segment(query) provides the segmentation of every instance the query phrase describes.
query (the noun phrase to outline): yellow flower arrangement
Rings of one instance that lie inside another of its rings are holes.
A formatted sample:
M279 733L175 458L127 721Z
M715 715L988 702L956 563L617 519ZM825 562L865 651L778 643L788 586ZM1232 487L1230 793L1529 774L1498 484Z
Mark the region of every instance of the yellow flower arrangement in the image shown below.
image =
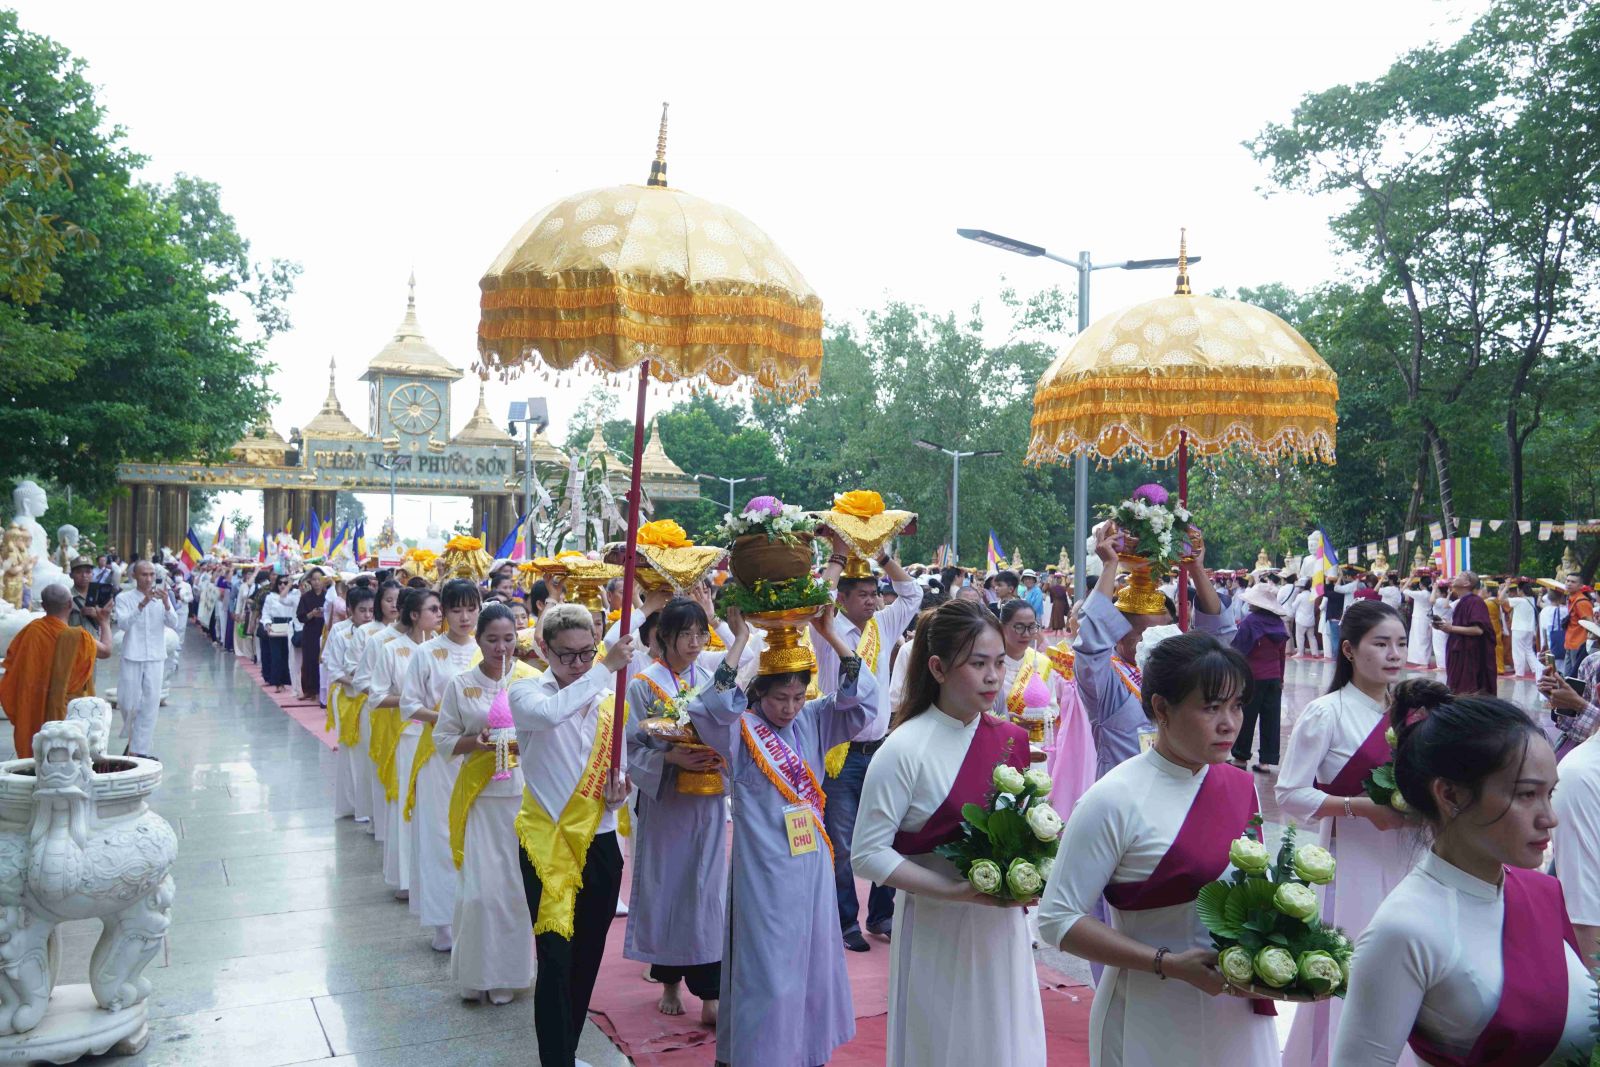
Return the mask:
M860 518L868 518L881 514L885 511L885 505L879 493L869 490L855 490L836 495L833 506L834 511Z
M483 540L475 536L458 535L451 538L445 546L447 552L452 551L471 552L484 550Z
M680 548L691 547L693 543L679 524L673 520L666 519L649 522L638 529L638 544L660 548Z

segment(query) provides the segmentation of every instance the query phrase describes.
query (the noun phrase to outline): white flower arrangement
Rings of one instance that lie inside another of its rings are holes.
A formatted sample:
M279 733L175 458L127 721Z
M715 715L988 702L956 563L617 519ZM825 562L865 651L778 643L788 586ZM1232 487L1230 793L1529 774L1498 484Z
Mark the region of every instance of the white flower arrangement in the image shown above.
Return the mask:
M770 540L795 543L801 535L815 534L820 522L798 506L785 504L771 496L761 496L751 500L740 513L726 513L722 522L713 532L714 538L729 541L754 533L764 533Z

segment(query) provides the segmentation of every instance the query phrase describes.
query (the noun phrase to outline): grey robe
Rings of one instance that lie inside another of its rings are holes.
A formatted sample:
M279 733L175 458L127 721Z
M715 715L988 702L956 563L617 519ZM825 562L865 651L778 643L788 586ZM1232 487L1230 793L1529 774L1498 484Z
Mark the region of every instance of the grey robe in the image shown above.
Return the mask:
M700 736L730 762L735 816L726 946L724 950L716 1055L720 1062L765 1067L815 1067L828 1061L836 1048L855 1035L854 1014L839 925L832 860L826 846L791 857L783 812L787 803L747 749L741 735L740 721L766 722L748 709L744 691L712 686L690 710ZM855 736L876 714L874 686L865 669L860 679L843 678L838 694L808 702L790 726L775 732L816 771L821 771L826 750Z
M726 796L695 796L676 791L678 768L664 761L665 746L634 728L627 735L629 774L637 791L637 816L633 826L632 882L623 951L625 958L669 966L689 966L719 961L723 948L727 883ZM634 678L628 684L627 699L631 723L649 717L658 695L643 678ZM710 672L695 666L692 685L708 680Z

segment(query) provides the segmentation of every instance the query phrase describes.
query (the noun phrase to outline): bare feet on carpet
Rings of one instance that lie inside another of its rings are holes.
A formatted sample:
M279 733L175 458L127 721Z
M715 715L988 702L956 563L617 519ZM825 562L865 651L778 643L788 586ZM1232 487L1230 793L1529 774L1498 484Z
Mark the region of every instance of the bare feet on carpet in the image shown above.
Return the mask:
M713 999L702 1002L700 1018L703 1025L714 1029L717 1025L719 1002Z
M661 1013L670 1016L680 1016L685 1013L680 992L681 988L681 982L663 983L663 992L657 1006Z

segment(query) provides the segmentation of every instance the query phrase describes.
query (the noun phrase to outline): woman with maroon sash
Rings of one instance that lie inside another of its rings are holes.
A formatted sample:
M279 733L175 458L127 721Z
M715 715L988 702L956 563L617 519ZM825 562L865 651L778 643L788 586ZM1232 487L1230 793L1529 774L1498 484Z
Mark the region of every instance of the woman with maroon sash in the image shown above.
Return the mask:
M962 600L948 602L922 616L912 645L905 696L895 711L891 731L866 773L852 846L851 864L857 877L898 889L892 939L886 1064L890 1067L969 1067L974 1064L1040 1067L1046 1062L1042 1004L1024 909L978 892L933 850L959 836L964 803L982 803L992 788L993 769L1003 761L1023 771L1029 764L1028 732L989 713L1002 687L1005 650L997 619L981 605Z
M1337 1067L1390 1067L1408 1044L1421 1062L1439 1067L1535 1067L1588 1058L1594 1043L1594 984L1578 952L1559 882L1539 872L1557 820L1550 802L1558 774L1554 753L1538 728L1520 708L1494 697L1435 694L1423 707L1395 706L1395 775L1403 799L1430 827L1434 839L1415 867L1381 905L1355 947L1349 989L1330 1060Z
M1355 939L1364 931L1382 901L1412 869L1418 850L1416 834L1403 831L1407 821L1397 810L1368 798L1361 784L1374 769L1390 761L1392 752L1385 736L1389 723L1390 687L1398 683L1407 658L1406 628L1396 610L1378 601L1358 601L1344 611L1333 679L1327 694L1309 703L1300 714L1289 740L1274 794L1283 814L1319 831L1319 843L1338 857L1337 882L1322 889L1321 920ZM1343 1002L1336 998L1296 1009L1284 1061L1306 1067L1326 1067ZM1394 699L1404 705L1416 687L1444 688L1435 681L1414 680L1398 684ZM1414 1062L1407 1052L1400 1062Z
M1229 1067L1276 1067L1280 1061L1274 1021L1268 1004L1226 995L1209 936L1195 909L1199 889L1228 872L1230 844L1243 833L1258 809L1253 775L1226 763L1241 725L1251 681L1250 667L1239 653L1206 633L1193 632L1163 640L1151 650L1142 673L1141 702L1156 734L1151 748L1115 767L1085 793L1071 815L1041 904L1040 938L1106 968L1096 986L1089 1027L1090 1064L1096 1067L1145 1067L1168 1064L1225 1064ZM1109 925L1094 916L1101 897L1108 905Z

